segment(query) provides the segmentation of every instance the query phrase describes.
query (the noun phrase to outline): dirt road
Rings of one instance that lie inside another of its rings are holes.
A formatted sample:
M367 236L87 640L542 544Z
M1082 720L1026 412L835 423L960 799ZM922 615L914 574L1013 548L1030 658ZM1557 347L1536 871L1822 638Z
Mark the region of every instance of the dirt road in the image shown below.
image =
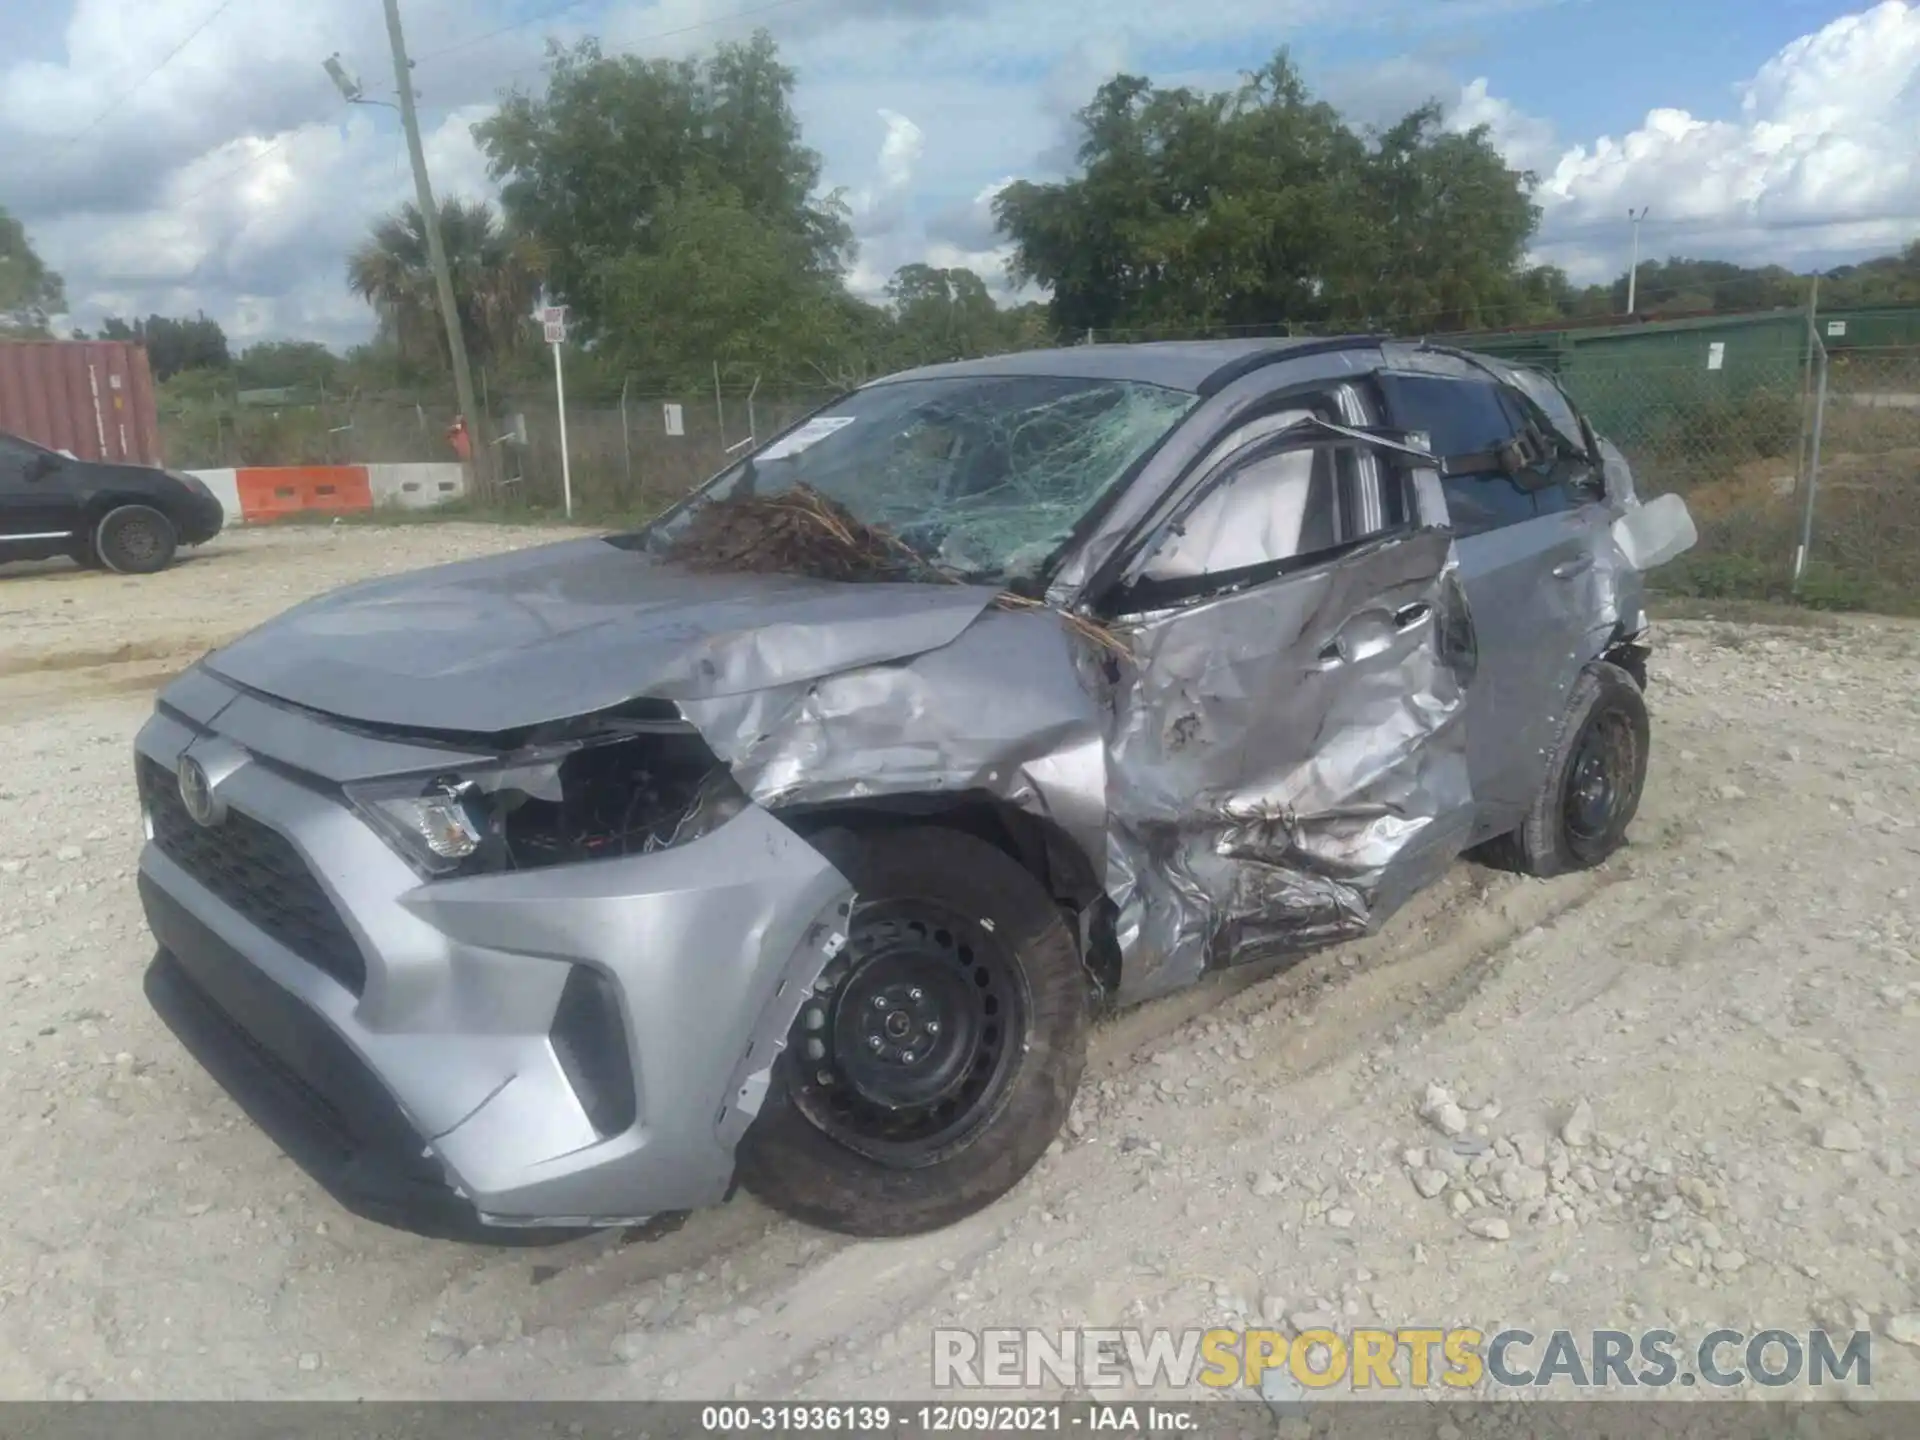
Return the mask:
M936 1325L1452 1324L1745 1330L1874 1329L1873 1393L1920 1399L1920 1309L1920 921L1920 628L1870 620L1791 629L1694 622L1667 625L1654 667L1655 758L1633 846L1602 871L1542 884L1463 864L1374 939L1266 978L1239 974L1101 1025L1088 1085L1059 1151L1002 1204L949 1231L911 1241L849 1243L776 1218L744 1198L647 1244L602 1237L543 1252L489 1252L418 1241L345 1216L248 1124L148 1013L138 986L150 949L131 882L140 840L127 749L161 679L253 621L345 580L555 537L555 532L421 526L238 534L161 577L123 580L51 565L0 572L0 979L8 1125L0 1156L0 1397L900 1396L930 1393L928 1329Z

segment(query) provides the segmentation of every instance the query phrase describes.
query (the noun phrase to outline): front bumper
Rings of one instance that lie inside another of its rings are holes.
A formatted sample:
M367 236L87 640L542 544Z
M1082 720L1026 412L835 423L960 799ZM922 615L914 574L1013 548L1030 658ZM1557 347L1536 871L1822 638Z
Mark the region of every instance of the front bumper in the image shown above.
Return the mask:
M757 1111L772 1066L805 993L841 942L851 891L826 858L755 806L700 840L649 855L425 884L339 796L340 782L447 764L447 754L350 733L235 690L199 669L171 687L137 739L150 834L140 860L140 895L162 952L149 974L149 996L183 1042L290 1155L354 1211L430 1235L497 1236L500 1228L567 1228L625 1223L722 1199L731 1183L734 1147ZM227 816L192 834L165 783L188 751L206 766ZM584 966L606 1023L565 1031L583 987L568 984ZM625 1107L594 1103L611 1064L628 1084Z
M191 492L181 518L183 523L178 527L180 542L189 546L198 546L211 540L221 533L226 519L224 508L216 496Z

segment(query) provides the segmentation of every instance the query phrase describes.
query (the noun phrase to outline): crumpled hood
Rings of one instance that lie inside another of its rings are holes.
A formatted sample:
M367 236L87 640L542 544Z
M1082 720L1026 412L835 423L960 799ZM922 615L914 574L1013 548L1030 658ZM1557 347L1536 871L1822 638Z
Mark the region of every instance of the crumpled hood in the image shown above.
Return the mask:
M917 655L950 643L994 600L992 588L953 585L841 584L782 576L715 576L689 573L601 539L584 539L457 563L348 587L300 604L208 658L208 667L238 684L341 718L413 728L493 733L578 716L636 698L703 699L740 694Z

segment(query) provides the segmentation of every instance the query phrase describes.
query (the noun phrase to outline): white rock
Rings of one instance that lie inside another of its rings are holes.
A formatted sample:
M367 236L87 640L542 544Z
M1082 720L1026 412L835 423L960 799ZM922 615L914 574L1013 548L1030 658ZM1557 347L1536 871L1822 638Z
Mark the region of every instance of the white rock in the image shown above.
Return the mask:
M83 858L83 852L81 848L76 846L65 846L58 849L55 853L56 860L63 862L74 862Z
M1526 1203L1543 1199L1547 1193L1547 1177L1543 1171L1520 1165L1510 1165L1502 1168L1498 1183L1501 1194L1509 1201L1515 1203Z
M1904 1345L1920 1347L1920 1312L1906 1312L1889 1316L1883 1327L1883 1332L1888 1338Z
M1536 1135L1527 1134L1514 1137L1514 1147L1522 1163L1534 1169L1545 1169L1547 1164L1547 1145L1545 1139Z
M1595 1130L1595 1122L1593 1110L1586 1099L1581 1098L1560 1128L1560 1136L1564 1143L1573 1148L1584 1148L1593 1141Z
M1286 1316L1286 1299L1279 1295L1267 1295L1260 1301L1260 1312L1265 1323L1271 1326L1278 1325Z
M1507 1222L1499 1217L1482 1217L1469 1222L1468 1229L1471 1233L1481 1238L1493 1241L1504 1241L1510 1238L1511 1232Z
M1473 1203L1470 1197L1463 1191L1455 1190L1449 1203L1451 1208L1455 1214L1463 1216L1473 1208Z
M1716 1253L1713 1260L1714 1267L1717 1271L1731 1273L1739 1270L1745 1266L1747 1259L1743 1252L1736 1250L1727 1250Z
M1437 1085L1429 1085L1419 1110L1420 1116L1441 1133L1450 1137L1463 1133L1468 1124L1461 1108L1445 1088Z
M1449 1176L1443 1171L1436 1168L1416 1171L1412 1178L1415 1189L1424 1198L1432 1199L1447 1187Z
M1285 1188L1285 1182L1274 1172L1268 1171L1262 1173L1253 1183L1253 1193L1259 1198L1269 1198L1279 1195Z
M1821 1129L1818 1141L1821 1148L1831 1151L1846 1153L1858 1152L1864 1149L1864 1139L1858 1127L1848 1121L1838 1120L1830 1122Z
M1328 1224L1334 1228L1341 1229L1347 1229L1351 1227L1356 1217L1352 1210L1344 1208L1336 1208L1327 1212L1326 1219Z
M301 1371L310 1372L316 1371L320 1368L321 1358L316 1352L305 1352L298 1357L298 1367Z

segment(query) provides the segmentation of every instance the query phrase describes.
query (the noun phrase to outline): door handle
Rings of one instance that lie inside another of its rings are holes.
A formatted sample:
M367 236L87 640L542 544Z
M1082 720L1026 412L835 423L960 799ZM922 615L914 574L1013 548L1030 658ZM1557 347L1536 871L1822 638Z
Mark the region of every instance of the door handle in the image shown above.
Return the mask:
M1344 663L1346 659L1346 650L1343 642L1337 639L1325 643L1317 653L1316 660L1319 668L1324 670L1334 668Z
M1404 631L1414 628L1428 619L1431 614L1431 606L1425 602L1415 602L1404 607L1396 612L1393 617L1393 623L1396 630Z
M1557 564L1552 569L1552 575L1559 579L1569 579L1577 577L1590 569L1594 559L1589 551L1580 554Z

